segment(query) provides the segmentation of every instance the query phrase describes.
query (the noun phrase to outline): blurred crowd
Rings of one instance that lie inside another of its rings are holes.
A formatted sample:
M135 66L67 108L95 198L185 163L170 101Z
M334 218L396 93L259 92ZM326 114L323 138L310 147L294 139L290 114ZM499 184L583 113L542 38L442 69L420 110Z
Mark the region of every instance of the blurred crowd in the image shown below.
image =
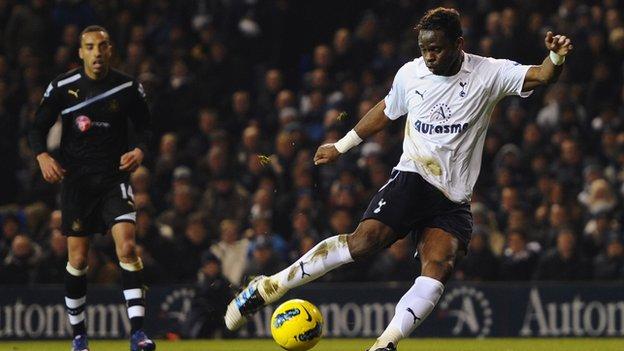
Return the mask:
M466 52L538 65L547 55L543 39L548 29L571 37L575 48L558 83L537 91L529 99L505 98L494 111L485 144L481 174L473 198L474 233L467 258L459 265L455 278L467 280L624 280L623 194L624 190L624 12L622 0L504 1L485 0L451 1L320 1L314 5L288 0L98 1L0 0L0 150L5 171L0 176L0 284L61 283L66 262L66 243L60 231L58 185L45 184L25 138L44 89L53 77L81 64L77 56L80 29L90 24L102 24L110 31L116 55L115 66L139 79L148 95L156 138L144 165L130 176L137 208L137 237L149 284L197 283L208 291L216 286L240 285L246 277L278 271L328 236L353 231L372 194L385 183L402 150L403 119L342 156L338 163L315 168L311 159L319 144L336 141L387 93L395 73L404 63L419 56L414 26L427 8L441 5L456 7L461 11ZM410 235L371 259L341 268L321 279L327 281L412 280L420 271ZM110 235L97 235L89 257L89 281L98 284L117 284L119 274ZM52 127L47 146L57 150L60 125Z

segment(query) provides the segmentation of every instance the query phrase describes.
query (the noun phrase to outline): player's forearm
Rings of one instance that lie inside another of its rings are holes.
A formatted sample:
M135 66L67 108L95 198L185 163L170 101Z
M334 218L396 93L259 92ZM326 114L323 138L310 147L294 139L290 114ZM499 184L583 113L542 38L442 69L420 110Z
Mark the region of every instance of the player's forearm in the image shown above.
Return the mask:
M365 115L356 125L354 129L360 138L365 139L375 134L380 131L386 127L390 120L385 116L384 112L385 104L384 100L380 100L372 109L368 111Z
M28 142L31 149L34 155L37 156L43 153L47 153L47 131L44 131L36 127L32 127L28 133Z
M152 134L151 130L144 130L140 131L136 131L136 141L134 147L141 149L141 151L145 154L147 154L148 148L148 146L150 142Z
M539 67L538 79L542 85L547 85L552 83L556 81L560 75L563 69L563 65L555 65L549 56L547 56Z

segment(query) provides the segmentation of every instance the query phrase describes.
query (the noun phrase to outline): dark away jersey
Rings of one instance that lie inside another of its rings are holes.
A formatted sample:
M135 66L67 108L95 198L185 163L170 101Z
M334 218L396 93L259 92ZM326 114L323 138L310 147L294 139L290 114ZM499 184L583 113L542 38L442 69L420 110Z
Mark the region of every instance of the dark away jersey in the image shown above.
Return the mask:
M62 122L62 132L59 163L68 171L68 177L73 173L118 173L120 156L137 146L145 153L151 136L150 117L142 85L122 72L113 69L101 80L92 80L84 72L84 68L78 68L61 75L55 79L48 85L36 114L35 122L28 135L29 143L35 155L45 151L47 134L59 115ZM130 144L130 122L133 127L135 137L134 143Z

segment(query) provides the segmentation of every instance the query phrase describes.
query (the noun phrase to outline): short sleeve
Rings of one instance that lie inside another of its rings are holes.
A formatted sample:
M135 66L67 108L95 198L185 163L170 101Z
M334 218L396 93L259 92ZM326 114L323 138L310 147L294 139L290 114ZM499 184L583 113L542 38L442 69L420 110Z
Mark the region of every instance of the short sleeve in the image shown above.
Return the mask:
M495 76L494 87L496 95L500 97L514 95L525 98L531 95L533 91L522 92L522 89L527 71L533 66L527 65L522 65L514 61L503 59L498 59L494 61Z
M396 120L401 116L406 114L408 112L407 107L405 96L405 90L404 81L405 69L401 68L396 74L391 88L384 100L386 105L384 111L385 115L392 120Z

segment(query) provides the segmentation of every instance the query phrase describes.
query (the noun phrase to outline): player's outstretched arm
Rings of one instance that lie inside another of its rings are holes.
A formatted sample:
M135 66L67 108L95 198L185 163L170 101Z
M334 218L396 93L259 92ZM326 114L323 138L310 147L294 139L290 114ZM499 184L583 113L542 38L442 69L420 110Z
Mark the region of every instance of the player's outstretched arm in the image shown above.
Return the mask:
M314 157L314 161L315 165L319 165L334 161L341 154L362 142L362 140L372 135L385 128L390 120L384 113L385 105L385 101L381 100L365 115L347 135L337 142L321 145L318 149Z
M553 33L549 31L546 35L545 40L545 47L550 50L549 54L544 60L541 65L531 67L526 74L523 86L522 91L529 91L541 85L547 85L557 80L562 70L563 64L567 55L570 53L573 48L571 39L563 35L553 35Z

